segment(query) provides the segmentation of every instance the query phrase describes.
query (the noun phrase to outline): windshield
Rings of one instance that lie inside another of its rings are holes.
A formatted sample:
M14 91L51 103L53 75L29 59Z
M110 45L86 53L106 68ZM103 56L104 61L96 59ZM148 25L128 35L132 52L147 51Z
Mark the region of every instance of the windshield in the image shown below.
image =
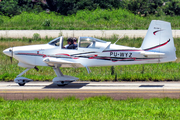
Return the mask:
M60 37L56 38L50 41L48 44L51 45L59 46L60 44Z
M79 43L79 47L88 48L97 48L101 47L102 42L103 43L107 43L107 42L102 40L90 37L80 37L79 40L80 40Z

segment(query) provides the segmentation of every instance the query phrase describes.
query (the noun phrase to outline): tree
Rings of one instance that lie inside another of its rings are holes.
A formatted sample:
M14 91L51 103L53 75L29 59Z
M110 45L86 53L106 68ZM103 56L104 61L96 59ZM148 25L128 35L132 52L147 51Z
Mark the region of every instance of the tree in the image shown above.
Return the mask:
M64 15L73 14L74 14L78 11L76 10L81 10L85 9L92 10L99 8L106 9L119 8L120 6L120 1L118 0L47 0L47 5L48 3L49 8L51 11L55 11L60 13Z
M180 1L178 0L170 0L168 3L167 1L163 9L165 13L165 14L170 15L180 15Z
M3 14L9 16L16 15L20 13L20 11L19 13L20 9L18 5L18 0L8 0L4 1L5 0L1 1L0 6L0 10L2 13Z

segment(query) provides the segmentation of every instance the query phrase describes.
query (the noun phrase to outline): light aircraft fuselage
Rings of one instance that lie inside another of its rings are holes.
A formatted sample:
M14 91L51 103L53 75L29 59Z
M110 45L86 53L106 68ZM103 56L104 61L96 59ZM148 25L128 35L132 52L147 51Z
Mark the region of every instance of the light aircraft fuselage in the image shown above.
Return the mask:
M63 37L58 37L46 44L38 45L34 45L14 47L9 48L3 51L7 56L13 57L19 61L19 66L27 68L28 69L16 77L15 82L19 84L19 85L23 85L31 80L30 79L22 77L21 78L22 74L32 68L38 68L35 66L49 66L53 68L57 75L58 76L52 80L59 85L64 85L69 83L78 79L78 78L63 75L59 68L60 67L76 67L74 68L82 67L86 67L89 73L90 71L88 67L99 66L103 66L126 65L137 64L156 63L160 63L164 62L175 61L176 57L174 43L172 35L170 23L162 21L157 21L153 20L150 25L146 36L140 48L130 47L120 45L112 44L108 42L98 39L90 37L79 37L78 42L78 47L75 49L65 49L63 46Z

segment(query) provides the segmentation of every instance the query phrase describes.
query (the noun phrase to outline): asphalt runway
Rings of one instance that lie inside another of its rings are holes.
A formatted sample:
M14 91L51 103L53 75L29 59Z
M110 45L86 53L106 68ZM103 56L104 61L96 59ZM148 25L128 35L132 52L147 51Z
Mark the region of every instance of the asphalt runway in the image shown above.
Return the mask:
M32 82L28 83L24 86L20 86L17 84L13 82L0 82L0 97L2 97L7 100L24 100L38 98L61 98L71 96L75 96L78 98L83 99L88 97L97 96L101 96L103 95L112 97L112 98L117 100L131 98L145 98L145 99L158 97L159 98L169 97L172 98L180 98L180 82L74 82L66 86L63 86L59 87L51 82Z

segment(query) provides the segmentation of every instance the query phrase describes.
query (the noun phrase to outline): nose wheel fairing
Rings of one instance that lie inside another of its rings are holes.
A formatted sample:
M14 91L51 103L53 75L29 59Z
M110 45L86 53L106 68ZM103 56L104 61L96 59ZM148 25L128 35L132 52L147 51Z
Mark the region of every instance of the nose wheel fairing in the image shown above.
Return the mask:
M74 77L65 75L64 75L60 77L56 77L53 79L53 83L57 84L59 86L66 85L70 83L79 79L79 78Z
M33 81L33 80L23 77L16 77L14 80L14 82L19 84L19 86L23 86L27 83Z

